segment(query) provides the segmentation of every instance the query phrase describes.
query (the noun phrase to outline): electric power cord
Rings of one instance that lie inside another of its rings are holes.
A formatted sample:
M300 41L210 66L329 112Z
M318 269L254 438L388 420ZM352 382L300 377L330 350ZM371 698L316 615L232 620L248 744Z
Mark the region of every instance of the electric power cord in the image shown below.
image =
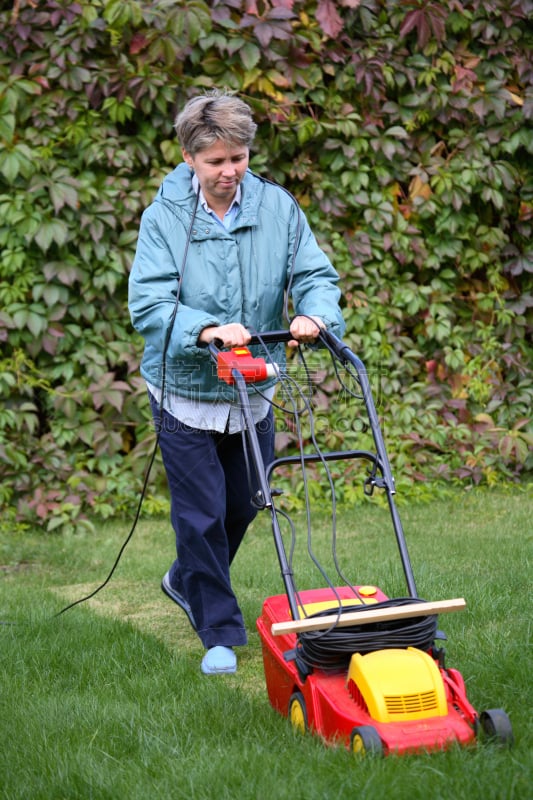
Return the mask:
M353 653L357 652L363 654L385 649L414 647L424 651L430 650L437 635L437 615L430 615L410 619L388 620L369 624L340 627L333 626L326 631L302 633L298 635L298 657L308 666L317 667L326 671L345 668ZM424 601L419 598L396 598L371 605L372 610L391 608ZM369 606L344 606L339 614L343 613L369 610ZM313 618L332 614L331 609L313 615Z
M179 306L182 283L187 263L187 259L196 212L199 200L199 189L198 189L192 214L187 233L186 243L182 259L181 267L178 277L178 282L175 301L167 328L163 347L161 363L161 396L158 410L160 415L155 422L156 430L156 438L153 450L150 456L143 483L141 493L132 525L129 532L120 549L113 565L106 579L91 593L69 604L54 615L59 616L68 610L92 598L109 583L119 563L122 556L136 529L146 493L151 472L158 448L160 433L163 423L163 411L166 386L167 354Z

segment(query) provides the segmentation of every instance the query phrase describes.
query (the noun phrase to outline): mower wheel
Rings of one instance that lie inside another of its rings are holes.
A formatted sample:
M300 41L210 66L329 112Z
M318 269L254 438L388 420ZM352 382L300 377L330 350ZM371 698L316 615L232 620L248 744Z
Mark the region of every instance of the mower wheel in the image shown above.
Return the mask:
M371 755L372 756L379 756L383 755L383 745L378 733L374 727L367 725L355 727L352 731L350 737L350 751L359 756Z
M487 739L495 741L500 744L508 746L512 745L514 741L514 737L511 722L506 712L502 709L490 709L481 713L480 718L480 724L484 735Z
M289 701L288 712L289 721L294 731L300 734L305 734L308 729L308 721L305 700L301 692L297 691L292 694Z

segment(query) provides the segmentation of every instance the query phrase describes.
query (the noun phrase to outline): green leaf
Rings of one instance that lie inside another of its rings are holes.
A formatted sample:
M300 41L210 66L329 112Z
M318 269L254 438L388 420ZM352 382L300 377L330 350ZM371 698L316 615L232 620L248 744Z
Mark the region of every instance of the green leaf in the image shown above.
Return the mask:
M58 213L66 204L75 210L79 204L78 192L74 186L59 181L55 181L50 184L49 189L50 196L56 213Z
M16 119L15 114L8 112L2 112L0 104L0 139L10 142L13 140L16 126Z
M47 321L46 317L30 311L27 318L27 326L30 331L34 337L37 337L47 329Z
M59 246L63 245L68 239L69 235L69 231L66 223L59 219L55 219L47 222L43 222L34 237L36 242L45 253L54 242Z
M246 70L251 70L259 63L261 56L261 52L258 46L251 42L247 42L244 46L240 47L238 51L241 60Z
M300 122L297 127L297 135L298 143L302 145L311 140L316 132L317 126L316 121L309 117L307 117Z
M21 167L20 161L16 152L14 151L5 151L0 153L0 172L6 179L9 184L13 183L18 175Z

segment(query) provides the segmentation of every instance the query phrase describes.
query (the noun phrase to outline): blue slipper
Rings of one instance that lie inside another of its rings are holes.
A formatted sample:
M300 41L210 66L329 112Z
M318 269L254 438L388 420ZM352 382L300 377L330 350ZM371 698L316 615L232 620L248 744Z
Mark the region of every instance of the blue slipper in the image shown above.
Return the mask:
M207 675L218 674L232 674L236 672L237 668L237 660L235 654L231 648L223 646L216 646L209 649L202 660L201 667L202 672Z
M161 586L163 592L179 606L180 606L187 616L191 625L195 631L197 630L195 621L190 606L183 596L180 594L171 586L170 581L169 572L167 572L162 579Z

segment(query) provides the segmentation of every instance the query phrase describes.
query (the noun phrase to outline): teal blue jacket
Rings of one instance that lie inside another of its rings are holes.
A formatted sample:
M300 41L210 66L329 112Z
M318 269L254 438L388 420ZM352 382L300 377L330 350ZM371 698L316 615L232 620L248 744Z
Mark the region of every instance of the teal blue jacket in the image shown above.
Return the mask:
M198 345L198 336L204 327L239 322L253 333L289 327L283 317L285 290L290 287L295 314L319 316L332 331L342 337L344 325L339 305L338 276L326 255L319 247L302 211L284 190L266 182L248 170L241 184L241 203L232 227L228 231L198 205L192 222L196 201L189 166L180 163L164 180L154 200L142 216L137 248L129 280L129 307L133 326L145 339L145 347L141 368L142 376L156 386L161 386L163 350L173 316L180 277L179 303L168 342L166 381L167 389L187 398L204 400L235 399L234 389L216 378L207 348ZM284 344L274 347L273 360L282 366L284 362ZM190 239L185 265L184 257L189 229Z

